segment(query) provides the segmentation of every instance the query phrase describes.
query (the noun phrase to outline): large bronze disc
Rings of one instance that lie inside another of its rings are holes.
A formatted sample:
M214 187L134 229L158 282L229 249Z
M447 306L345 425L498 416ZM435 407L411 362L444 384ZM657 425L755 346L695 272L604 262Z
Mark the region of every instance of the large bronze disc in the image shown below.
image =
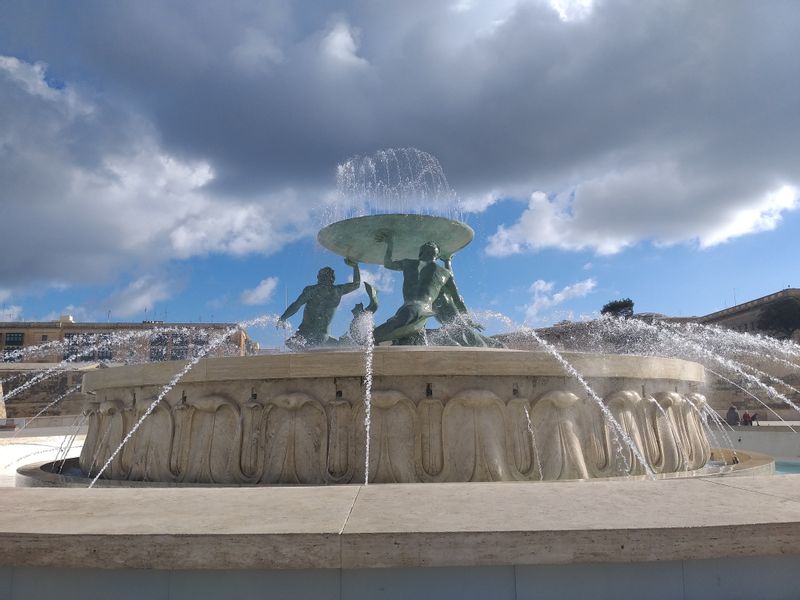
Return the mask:
M440 249L440 255L444 257L450 256L470 243L474 236L473 230L463 222L435 216L411 214L381 214L353 218L333 223L322 229L318 235L318 241L326 248L342 256L351 258L362 263L383 264L387 244L376 239L379 233L392 232L394 239L392 260L411 259L418 258L420 246L429 241L436 242Z

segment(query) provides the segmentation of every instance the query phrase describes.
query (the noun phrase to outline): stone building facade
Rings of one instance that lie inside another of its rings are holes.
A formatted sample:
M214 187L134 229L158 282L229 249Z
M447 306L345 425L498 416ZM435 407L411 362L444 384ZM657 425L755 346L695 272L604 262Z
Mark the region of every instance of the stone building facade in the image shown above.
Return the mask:
M700 317L694 318L696 322L707 325L715 325L747 333L766 333L760 329L759 322L764 310L777 303L790 299L800 300L800 289L794 288L787 288L777 292Z
M0 359L4 362L84 362L99 361L124 362L130 360L184 360L216 336L234 330L227 336L224 348L211 354L243 355L256 352L258 348L249 338L245 330L228 323L165 323L161 321L144 321L140 323L116 322L112 323L76 322L71 316L65 315L57 321L45 322L0 322Z
M259 346L251 340L245 330L228 323L199 324L195 323L166 323L158 321L145 321L141 323L76 323L71 316L63 316L58 321L42 322L0 322L0 418L32 416L60 396L67 395L47 411L47 415L79 414L84 397L77 388L84 372L108 363L145 362L188 359L203 351L204 347L216 337L230 331L223 345L210 352L209 356L254 354ZM13 391L24 386L24 392Z

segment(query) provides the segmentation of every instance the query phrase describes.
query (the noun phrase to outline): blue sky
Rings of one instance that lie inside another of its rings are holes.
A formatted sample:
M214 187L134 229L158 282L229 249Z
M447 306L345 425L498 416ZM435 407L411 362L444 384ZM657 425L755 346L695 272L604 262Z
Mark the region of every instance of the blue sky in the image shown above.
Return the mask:
M335 267L339 283L349 277L349 267L314 242L320 205L337 201L336 166L353 155L369 155L383 148L415 147L437 156L476 239L453 260L459 287L470 309L500 311L515 321L541 327L564 319L591 318L608 300L630 296L638 311L698 316L800 283L798 271L800 162L799 7L795 2L751 3L504 0L387 4L364 1L314 3L242 0L224 8L214 3L104 2L47 3L6 2L0 31L0 218L5 244L0 256L0 320L40 320L71 312L79 320L237 321L280 312L326 264ZM380 289L380 321L401 304L400 281L372 265L365 267ZM365 299L355 293L344 299L332 333L344 333L352 305ZM272 329L251 332L266 346L278 345L283 337Z

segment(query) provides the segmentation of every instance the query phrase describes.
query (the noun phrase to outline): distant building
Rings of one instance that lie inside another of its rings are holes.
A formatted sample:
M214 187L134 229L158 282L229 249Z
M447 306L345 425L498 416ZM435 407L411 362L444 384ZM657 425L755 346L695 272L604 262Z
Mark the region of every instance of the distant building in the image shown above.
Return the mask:
M657 313L636 313L631 318L650 323L694 323L717 326L751 334L775 334L762 326L764 314L778 307L785 311L795 311L786 319L786 323L800 323L800 288L787 288L777 292L703 316L683 317L672 317ZM791 420L798 419L796 412L780 401L768 397L755 400L753 393L758 391L747 379L726 371L727 375L721 377L707 371L707 384L706 393L710 405L722 413L733 403L739 408L757 412L763 420L773 417L775 413ZM606 352L625 351L628 341L623 333L612 330L604 331L598 321L562 322L555 325L535 330L536 335L562 349ZM750 355L743 360L764 372L783 381L787 385L781 386L773 381L768 382L796 404L800 403L800 374L797 370L769 359L759 360ZM494 336L512 349L541 349L540 345L532 335L524 331ZM781 332L779 337L789 337L800 342L800 328L790 328Z
M166 323L159 321L99 323L87 323L75 322L72 316L64 315L58 321L44 322L0 322L0 360L7 362L41 362L58 363L65 360L71 362L107 361L112 362L182 360L194 355L202 347L208 344L214 337L233 329L227 337L225 347L217 351L212 351L210 355L229 354L246 355L256 353L259 345L250 340L245 330L228 323Z
M705 316L694 318L696 322L707 325L716 325L743 332L755 333L760 332L767 333L760 328L759 322L765 309L773 305L792 299L800 301L800 289L794 288L786 288L775 293L724 309Z
M32 416L59 396L66 394L65 399L47 411L46 415L75 414L80 412L83 399L77 388L84 372L106 362L115 363L175 360L184 360L197 355L216 337L228 333L225 343L209 352L209 356L254 354L259 352L258 344L252 341L245 330L229 323L166 323L158 321L145 321L141 323L79 323L66 314L57 321L43 322L0 322L0 418ZM16 388L26 386L24 392L13 393ZM40 378L31 386L32 378ZM6 415L2 414L4 403Z

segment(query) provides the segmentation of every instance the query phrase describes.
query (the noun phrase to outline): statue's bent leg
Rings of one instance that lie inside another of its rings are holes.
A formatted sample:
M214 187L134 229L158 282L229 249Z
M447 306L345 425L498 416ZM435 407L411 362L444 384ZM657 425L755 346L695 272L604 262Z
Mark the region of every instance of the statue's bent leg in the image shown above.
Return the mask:
M381 325L375 328L373 335L376 344L381 342L400 339L418 335L423 328L430 315L423 311L415 310L413 306L405 305L398 310L396 314Z

